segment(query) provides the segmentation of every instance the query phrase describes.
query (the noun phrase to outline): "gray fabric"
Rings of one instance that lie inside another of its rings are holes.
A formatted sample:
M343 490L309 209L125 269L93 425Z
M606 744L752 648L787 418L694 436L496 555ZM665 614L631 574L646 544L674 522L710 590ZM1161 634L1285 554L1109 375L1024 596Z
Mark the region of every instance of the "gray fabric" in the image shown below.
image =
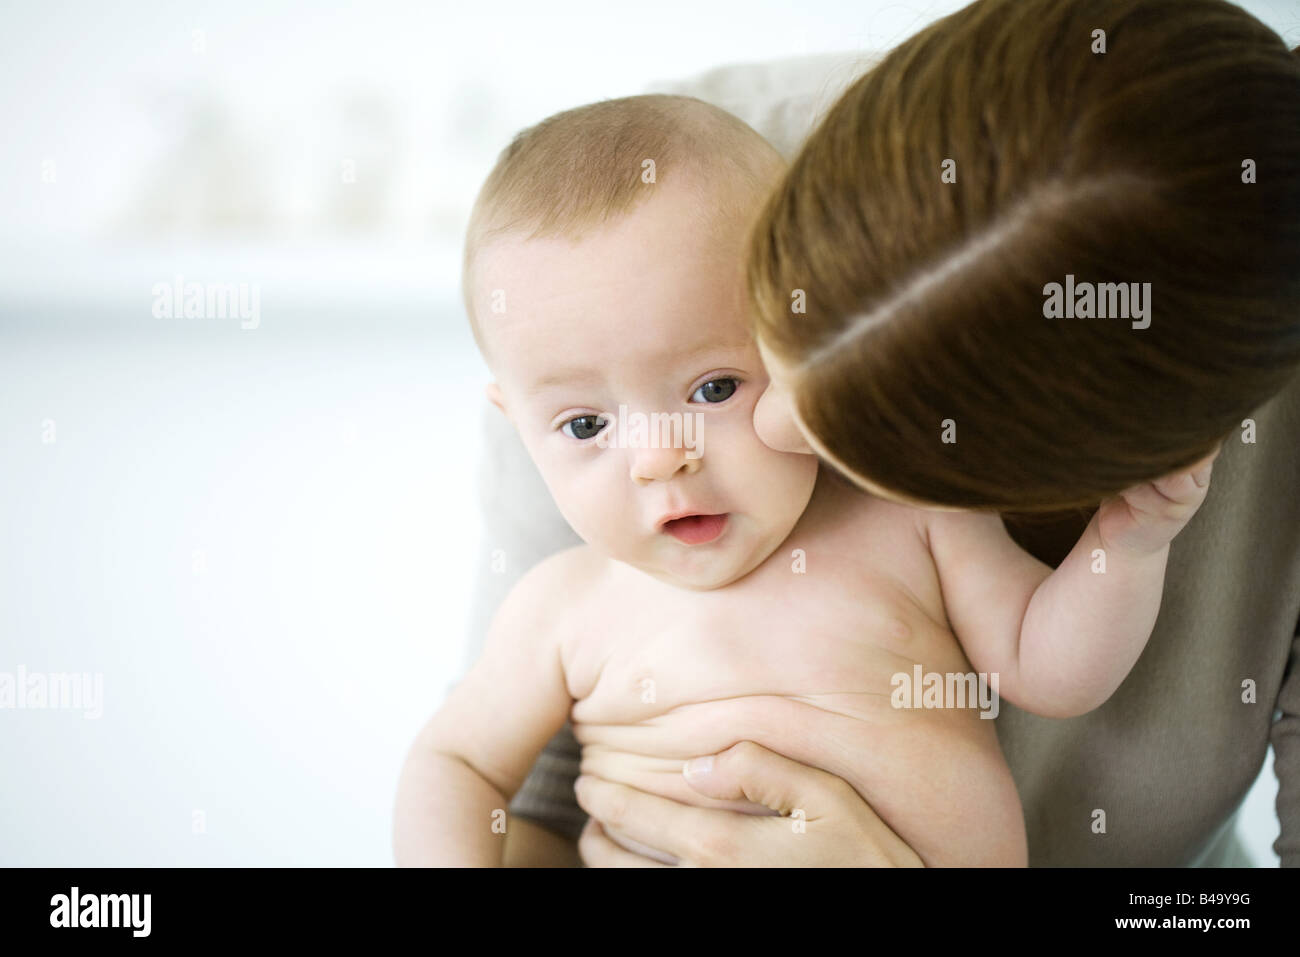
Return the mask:
M1300 867L1300 626L1297 626L1297 639L1292 644L1285 682L1276 700L1276 707L1282 714L1272 726L1271 739L1274 750L1274 771L1279 783L1276 806L1282 830L1273 847L1283 867ZM1296 499L1300 478L1294 470L1288 475L1284 473L1279 483L1281 493ZM1300 411L1294 415L1298 426L1288 437L1294 445L1300 445ZM1300 533L1294 524L1284 532L1294 538ZM1259 569L1261 574L1267 574L1267 567ZM1261 689L1261 701L1266 700Z
M1218 835L1206 848L1203 853L1190 862L1190 866L1212 868L1255 867L1256 863L1242 844L1236 829L1238 814L1234 813L1224 823Z
M646 91L693 96L724 109L743 120L760 133L787 159L793 156L817 121L834 103L851 82L880 60L882 52L868 50L795 57L760 63L730 65L716 68L689 79L657 81Z

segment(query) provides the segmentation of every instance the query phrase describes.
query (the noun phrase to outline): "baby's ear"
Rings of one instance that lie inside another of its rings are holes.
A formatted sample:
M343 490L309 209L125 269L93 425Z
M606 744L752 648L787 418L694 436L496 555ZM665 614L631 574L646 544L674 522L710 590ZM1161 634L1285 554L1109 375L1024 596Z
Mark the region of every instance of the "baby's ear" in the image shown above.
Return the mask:
M496 406L508 417L503 394L499 386L495 381L487 385L485 392L487 398L492 404Z

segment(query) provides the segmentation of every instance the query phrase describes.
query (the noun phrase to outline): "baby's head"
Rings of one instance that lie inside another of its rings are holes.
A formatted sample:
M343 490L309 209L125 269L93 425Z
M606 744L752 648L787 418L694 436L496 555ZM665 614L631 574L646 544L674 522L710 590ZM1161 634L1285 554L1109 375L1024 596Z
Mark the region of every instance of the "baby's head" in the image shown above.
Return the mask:
M606 554L675 585L701 589L721 587L751 572L788 536L811 496L818 466L813 456L773 451L756 436L753 409L768 380L746 318L743 258L748 226L784 167L778 153L752 129L727 113L693 98L652 95L605 101L558 114L519 134L501 156L478 196L468 231L464 271L464 298L476 339L496 379L487 395L512 421L566 520L585 541Z

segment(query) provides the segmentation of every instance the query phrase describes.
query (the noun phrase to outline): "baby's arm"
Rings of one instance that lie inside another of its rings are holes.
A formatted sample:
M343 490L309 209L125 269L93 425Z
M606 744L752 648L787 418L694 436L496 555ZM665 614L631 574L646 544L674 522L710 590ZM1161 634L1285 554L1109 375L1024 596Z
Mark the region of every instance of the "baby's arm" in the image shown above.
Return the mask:
M511 591L490 626L483 653L416 738L403 769L394 812L394 856L399 866L500 866L504 861L504 835L494 828L494 811L508 832L513 825L503 814L544 745L563 725L572 703L565 681L552 609L555 592L563 593L565 553L560 553L531 570Z
M976 672L998 673L1000 696L1025 710L1048 717L1070 717L1088 712L1106 701L1128 674L1149 639L1160 607L1169 543L1203 501L1209 481L1209 462L1204 460L1190 470L1132 489L1103 503L1072 551L1055 571L1022 550L1009 537L999 515L973 512L928 512L924 521L950 622Z

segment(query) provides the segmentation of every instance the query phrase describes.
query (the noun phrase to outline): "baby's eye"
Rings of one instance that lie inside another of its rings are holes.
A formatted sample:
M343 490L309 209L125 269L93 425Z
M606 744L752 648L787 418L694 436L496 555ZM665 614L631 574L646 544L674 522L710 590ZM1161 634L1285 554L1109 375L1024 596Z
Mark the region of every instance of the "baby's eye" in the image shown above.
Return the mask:
M738 380L731 378L720 378L704 383L692 394L691 398L694 402L699 395L699 401L713 403L721 403L733 395L738 384Z
M575 439L584 440L592 438L598 434L606 425L605 419L598 415L585 415L568 420L561 427L561 431Z

